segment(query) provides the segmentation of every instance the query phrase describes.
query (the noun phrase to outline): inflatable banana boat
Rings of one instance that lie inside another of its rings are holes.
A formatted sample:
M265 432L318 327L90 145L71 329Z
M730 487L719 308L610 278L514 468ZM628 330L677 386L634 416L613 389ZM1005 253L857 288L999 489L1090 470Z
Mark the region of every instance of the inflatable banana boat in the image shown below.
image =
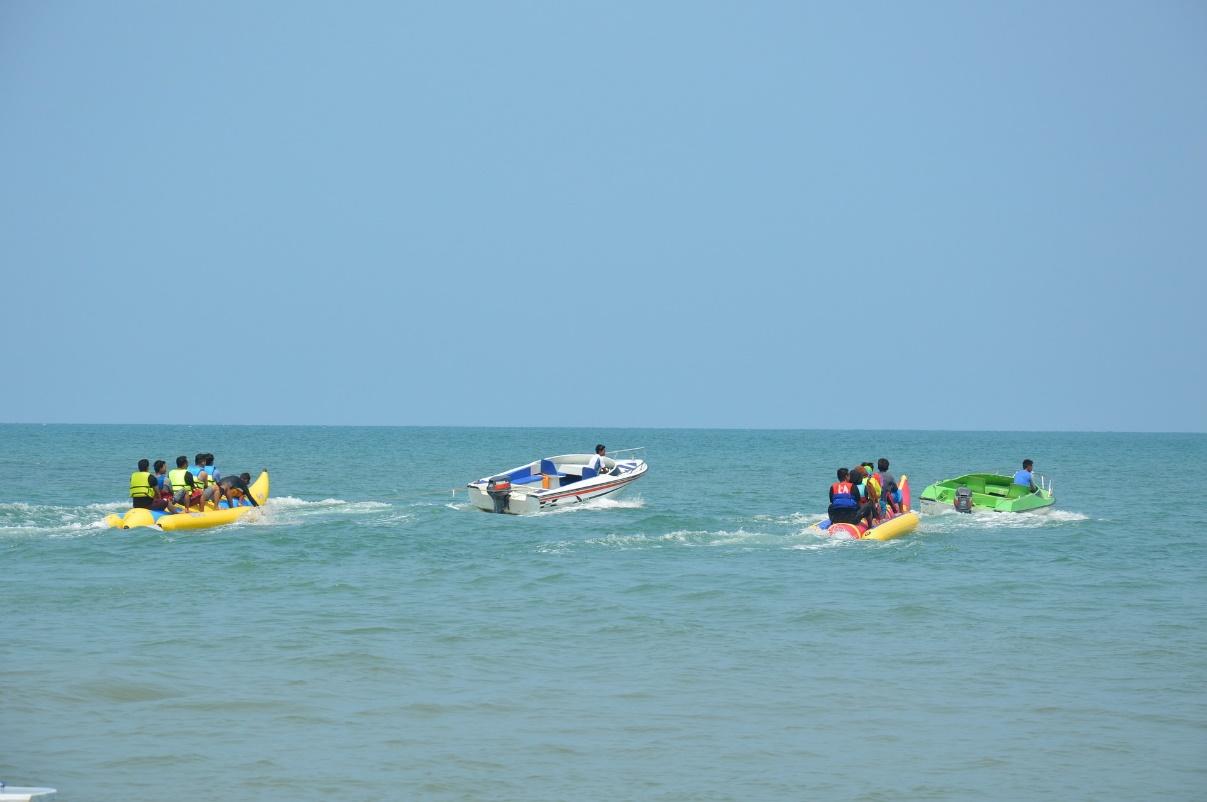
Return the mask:
M886 541L908 534L917 528L920 520L917 512L911 510L908 476L902 475L898 484L902 497L900 513L894 514L889 510L886 517L870 529L862 521L858 524L842 523L832 523L826 518L811 528L816 534L846 536L855 539Z
M129 529L136 527L155 527L164 531L203 529L232 523L257 508L244 498L239 506L231 507L223 499L216 509L212 502L206 503L206 510L195 512L180 512L171 514L156 510L140 509L130 509L123 515L111 514L104 519L111 528ZM269 472L265 471L248 487L257 504L263 505L268 499L270 487Z

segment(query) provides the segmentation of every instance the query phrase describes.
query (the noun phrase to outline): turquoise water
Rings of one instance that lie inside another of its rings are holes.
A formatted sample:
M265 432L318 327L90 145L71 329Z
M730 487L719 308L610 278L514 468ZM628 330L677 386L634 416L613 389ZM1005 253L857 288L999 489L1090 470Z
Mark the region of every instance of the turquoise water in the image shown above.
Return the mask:
M1193 483L1207 461L1207 436L1185 435L645 430L0 426L0 777L9 783L56 785L65 801L202 799L217 785L229 799L615 800L1202 799L1207 795L1207 505ZM1056 484L1057 508L1046 516L924 516L918 533L886 543L827 540L806 531L822 515L834 466L881 456L915 487L967 470L1007 470L1027 456ZM120 503L134 460L213 450L224 471L272 469L273 498L261 519L192 534L109 530L97 523ZM588 450L599 439L613 449L643 445L652 470L626 496L529 518L480 514L449 489L540 455ZM1173 505L1168 484L1151 479L1176 468L1193 480Z

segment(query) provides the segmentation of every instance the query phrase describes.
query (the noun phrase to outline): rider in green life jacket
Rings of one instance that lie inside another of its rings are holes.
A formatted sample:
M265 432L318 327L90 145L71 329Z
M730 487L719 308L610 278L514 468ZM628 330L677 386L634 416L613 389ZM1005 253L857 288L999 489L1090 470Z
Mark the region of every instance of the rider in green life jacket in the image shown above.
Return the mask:
M197 486L193 475L188 469L188 458L180 455L176 460L176 468L168 472L168 483L173 495L173 500L178 504L183 504L187 507L200 502L201 491Z
M138 469L131 474L129 494L131 499L132 508L150 509L157 491L157 482L149 471L150 461L144 458L138 461Z

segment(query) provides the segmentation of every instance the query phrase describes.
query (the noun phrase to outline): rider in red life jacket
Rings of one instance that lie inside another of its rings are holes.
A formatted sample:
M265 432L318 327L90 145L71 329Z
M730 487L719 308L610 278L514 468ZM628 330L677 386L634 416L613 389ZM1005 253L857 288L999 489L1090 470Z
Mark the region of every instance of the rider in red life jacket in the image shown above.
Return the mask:
M838 481L832 484L829 492L830 502L828 510L829 519L831 523L839 523L858 524L861 519L865 519L869 528L873 525L873 514L872 505L860 503L859 492L850 480L850 472L845 468L838 468L837 473Z

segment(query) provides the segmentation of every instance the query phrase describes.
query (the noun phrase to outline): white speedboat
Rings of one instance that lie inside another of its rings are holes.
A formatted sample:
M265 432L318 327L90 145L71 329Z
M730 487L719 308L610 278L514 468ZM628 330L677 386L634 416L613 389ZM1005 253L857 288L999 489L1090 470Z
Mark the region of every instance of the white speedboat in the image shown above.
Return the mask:
M49 800L57 793L56 789L44 787L29 787L7 786L0 781L0 802L37 802Z
M470 502L479 509L490 512L525 514L578 503L618 493L645 474L648 468L644 460L603 458L606 471L599 472L587 466L595 456L591 454L569 454L543 458L507 471L480 479L467 485Z

